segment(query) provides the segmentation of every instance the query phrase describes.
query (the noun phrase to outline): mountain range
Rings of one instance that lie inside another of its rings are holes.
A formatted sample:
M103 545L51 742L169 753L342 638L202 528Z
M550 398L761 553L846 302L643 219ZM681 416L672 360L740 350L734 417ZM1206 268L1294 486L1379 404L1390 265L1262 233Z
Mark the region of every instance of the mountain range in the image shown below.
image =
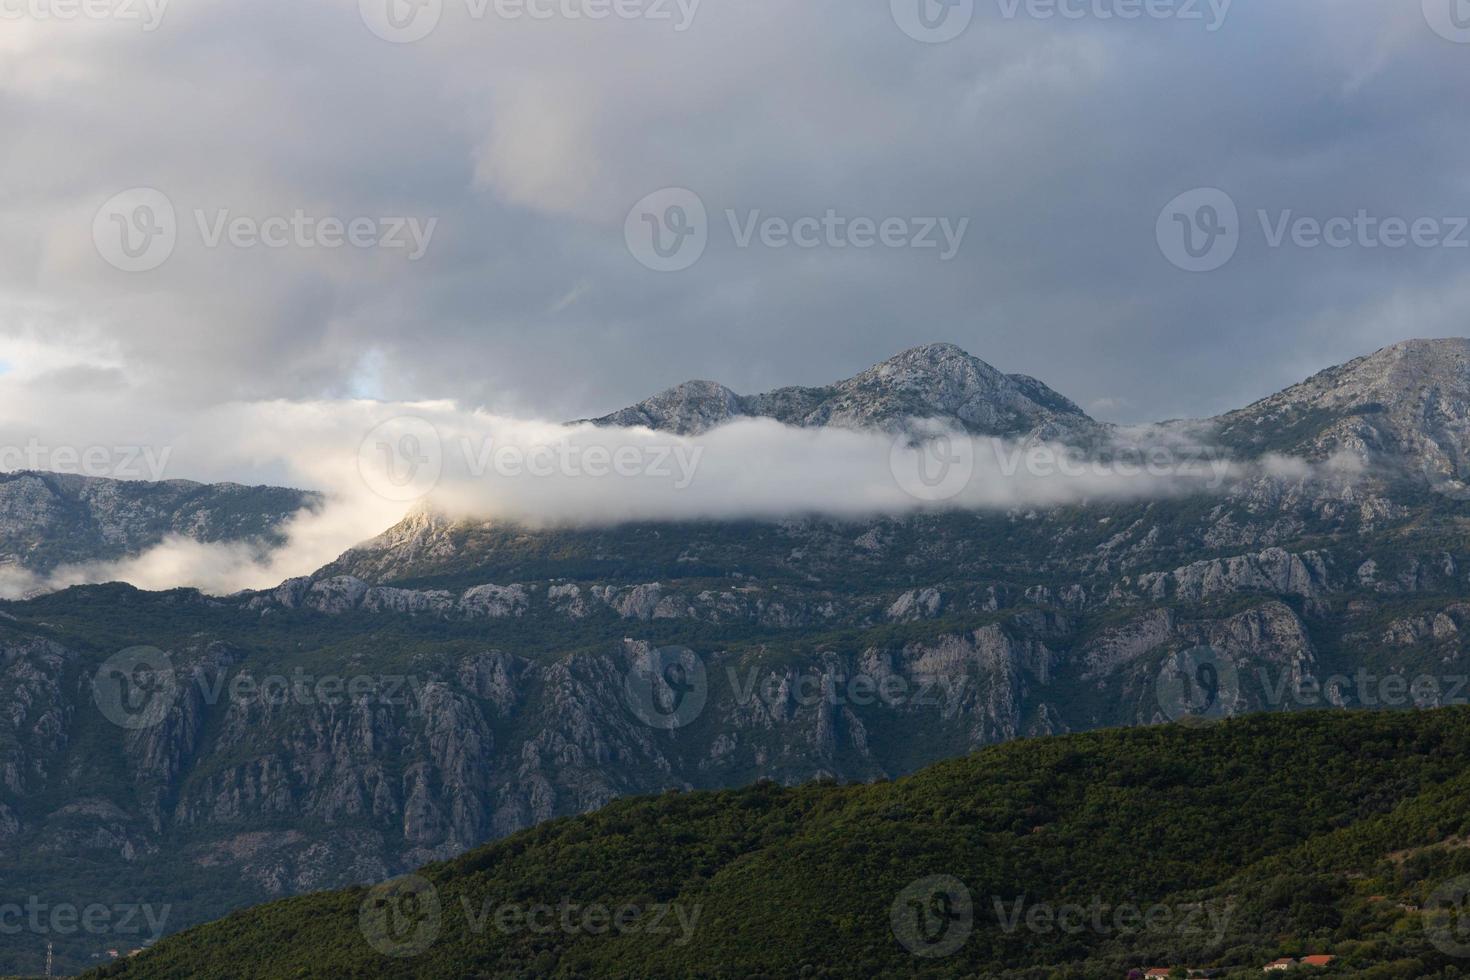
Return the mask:
M950 345L917 348L837 385L742 397L710 383L690 383L599 421L697 436L740 416L898 432L925 418L988 436L1073 442L1098 452L1141 437L1220 447L1246 474L1220 489L1137 500L835 520L650 522L552 529L452 518L424 509L309 576L233 597L91 585L0 607L0 889L61 901L170 906L166 933L269 898L385 879L493 840L632 795L777 783L886 780L1011 739L1158 723L1192 715L1198 706L1174 684L1181 677L1213 677L1208 710L1224 714L1317 707L1451 705L1466 697L1464 634L1470 627L1470 493L1470 342L1410 341L1331 370L1233 414L1134 431L1101 424L1036 380L1002 373ZM227 489L186 528L256 536L307 498L283 491ZM114 658L138 646L154 651L145 725L121 726L103 710L97 680L126 676ZM126 938L55 936L58 959L68 967L95 965ZM37 936L0 936L0 970L37 968ZM88 548L69 544L65 561L86 560ZM305 676L308 696L280 693Z

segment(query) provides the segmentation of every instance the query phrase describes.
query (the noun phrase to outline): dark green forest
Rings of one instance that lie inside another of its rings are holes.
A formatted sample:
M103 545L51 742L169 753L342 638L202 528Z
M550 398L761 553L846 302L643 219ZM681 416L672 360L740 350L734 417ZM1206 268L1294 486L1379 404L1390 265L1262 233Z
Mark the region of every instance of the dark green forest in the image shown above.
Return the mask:
M1470 930L1461 931L1460 898L1470 887L1470 710L1452 708L1425 712L1303 712L1015 741L934 766L902 780L861 785L818 783L787 789L766 782L738 791L679 793L620 801L590 815L553 821L386 886L307 895L264 905L182 933L88 976L129 978L480 977L878 977L1123 978L1134 968L1174 967L1220 976L1260 976L1264 962L1324 953L1336 959L1311 975L1409 978L1470 976Z

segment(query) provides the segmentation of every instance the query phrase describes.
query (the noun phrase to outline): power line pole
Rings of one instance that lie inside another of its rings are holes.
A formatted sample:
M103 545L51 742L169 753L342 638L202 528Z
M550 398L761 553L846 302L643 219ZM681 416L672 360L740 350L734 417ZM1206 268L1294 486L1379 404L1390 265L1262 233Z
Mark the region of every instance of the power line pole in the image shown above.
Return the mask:
M46 971L45 975L48 979L53 977L53 943L48 940L46 954Z

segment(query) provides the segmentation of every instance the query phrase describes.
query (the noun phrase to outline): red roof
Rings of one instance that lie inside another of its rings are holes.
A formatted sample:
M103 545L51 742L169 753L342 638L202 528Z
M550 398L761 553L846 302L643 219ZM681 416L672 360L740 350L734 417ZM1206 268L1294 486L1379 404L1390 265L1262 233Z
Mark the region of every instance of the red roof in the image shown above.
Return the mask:
M1319 954L1307 956L1302 958L1301 963L1313 966L1325 966L1330 964L1335 957L1331 955L1325 955Z

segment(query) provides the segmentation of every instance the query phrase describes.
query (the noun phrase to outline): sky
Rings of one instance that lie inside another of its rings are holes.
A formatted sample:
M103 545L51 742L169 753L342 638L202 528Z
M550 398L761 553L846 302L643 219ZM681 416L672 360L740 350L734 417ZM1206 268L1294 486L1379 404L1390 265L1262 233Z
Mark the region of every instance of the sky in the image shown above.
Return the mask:
M744 392L837 380L917 343L951 341L1006 371L1036 375L1103 420L1126 422L1205 416L1247 403L1327 366L1409 337L1462 335L1470 285L1469 172L1470 10L1459 0L448 0L0 0L0 421L11 440L41 430L49 440L154 439L173 422L253 406L425 401L550 421L600 415L691 377L715 379ZM275 475L262 450L171 474L259 482Z

